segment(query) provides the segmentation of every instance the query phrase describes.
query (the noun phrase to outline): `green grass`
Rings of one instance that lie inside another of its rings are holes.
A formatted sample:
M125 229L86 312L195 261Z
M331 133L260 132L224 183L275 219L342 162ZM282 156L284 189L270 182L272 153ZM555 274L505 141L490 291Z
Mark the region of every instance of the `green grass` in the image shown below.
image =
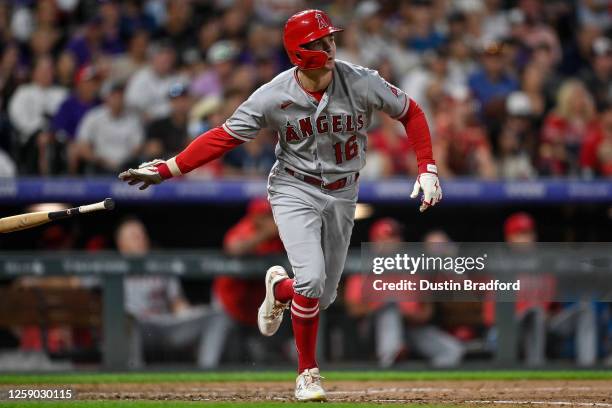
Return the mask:
M102 383L150 383L173 382L211 382L278 381L294 381L295 373L291 371L275 371L271 372L205 372L179 373L171 372L149 373L69 373L47 374L0 374L0 384L79 384ZM328 381L387 381L444 380L601 380L612 380L612 370L602 371L573 370L569 371L532 371L528 370L520 371L443 371L430 370L426 371L327 371L322 372Z
M317 406L329 406L330 402L324 405L317 403L283 402L197 402L163 401L68 401L56 403L50 401L48 402L31 402L9 403L3 404L3 406L12 407L35 408L44 408L58 406L69 408L112 408L117 407L140 408L175 408L193 408L197 407L206 408L220 407L225 408L262 408L266 407L291 408L301 408ZM400 407L415 408L447 408L456 407L456 405L450 405L398 404L362 403L349 402L351 403L330 403L335 408L351 408L357 406L360 408Z

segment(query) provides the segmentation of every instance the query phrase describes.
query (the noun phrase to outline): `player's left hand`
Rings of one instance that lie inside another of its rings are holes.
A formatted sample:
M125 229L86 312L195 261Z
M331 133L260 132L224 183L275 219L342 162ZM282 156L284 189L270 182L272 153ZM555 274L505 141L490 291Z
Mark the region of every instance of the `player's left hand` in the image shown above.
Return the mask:
M422 213L431 206L433 206L442 200L442 191L437 174L430 172L425 172L418 175L412 192L410 196L412 198L418 197L420 190L423 190L422 203L419 209Z

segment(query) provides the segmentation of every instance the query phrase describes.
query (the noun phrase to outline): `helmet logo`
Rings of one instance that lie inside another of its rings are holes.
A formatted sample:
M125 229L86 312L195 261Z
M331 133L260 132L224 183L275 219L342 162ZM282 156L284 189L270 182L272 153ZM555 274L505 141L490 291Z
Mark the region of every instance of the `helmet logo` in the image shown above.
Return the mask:
M329 24L320 13L316 13L315 16L318 22L318 28L321 29L328 28L329 26Z

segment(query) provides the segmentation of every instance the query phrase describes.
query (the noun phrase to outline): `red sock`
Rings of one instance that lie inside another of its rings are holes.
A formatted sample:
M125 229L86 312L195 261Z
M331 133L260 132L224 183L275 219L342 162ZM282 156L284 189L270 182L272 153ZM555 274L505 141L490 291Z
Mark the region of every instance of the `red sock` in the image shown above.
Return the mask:
M293 285L294 279L285 279L275 284L274 289L274 295L275 299L282 303L286 303L292 300L294 295Z
M315 356L316 352L316 346L319 318L319 303L317 298L308 298L299 294L295 293L293 299L291 308L292 324L298 356L298 375L306 369L317 367Z

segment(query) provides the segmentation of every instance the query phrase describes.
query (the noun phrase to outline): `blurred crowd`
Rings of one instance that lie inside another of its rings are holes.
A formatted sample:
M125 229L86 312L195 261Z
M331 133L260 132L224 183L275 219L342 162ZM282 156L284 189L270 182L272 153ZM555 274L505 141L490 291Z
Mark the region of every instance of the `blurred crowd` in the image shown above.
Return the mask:
M608 0L406 0L348 0L307 2L298 0L125 0L17 0L0 2L0 176L113 174L146 160L171 157L206 130L220 125L256 88L291 66L282 46L282 27L287 17L299 9L316 7L328 10L335 24L346 29L337 36L338 58L377 69L384 78L402 88L423 107L429 122L439 171L443 177L467 176L488 179L526 179L538 177L608 177L612 175L612 7ZM371 125L367 167L362 175L370 180L416 172L411 145L401 126L381 114ZM193 177L265 176L274 162L275 134L263 130L257 138L194 173Z

